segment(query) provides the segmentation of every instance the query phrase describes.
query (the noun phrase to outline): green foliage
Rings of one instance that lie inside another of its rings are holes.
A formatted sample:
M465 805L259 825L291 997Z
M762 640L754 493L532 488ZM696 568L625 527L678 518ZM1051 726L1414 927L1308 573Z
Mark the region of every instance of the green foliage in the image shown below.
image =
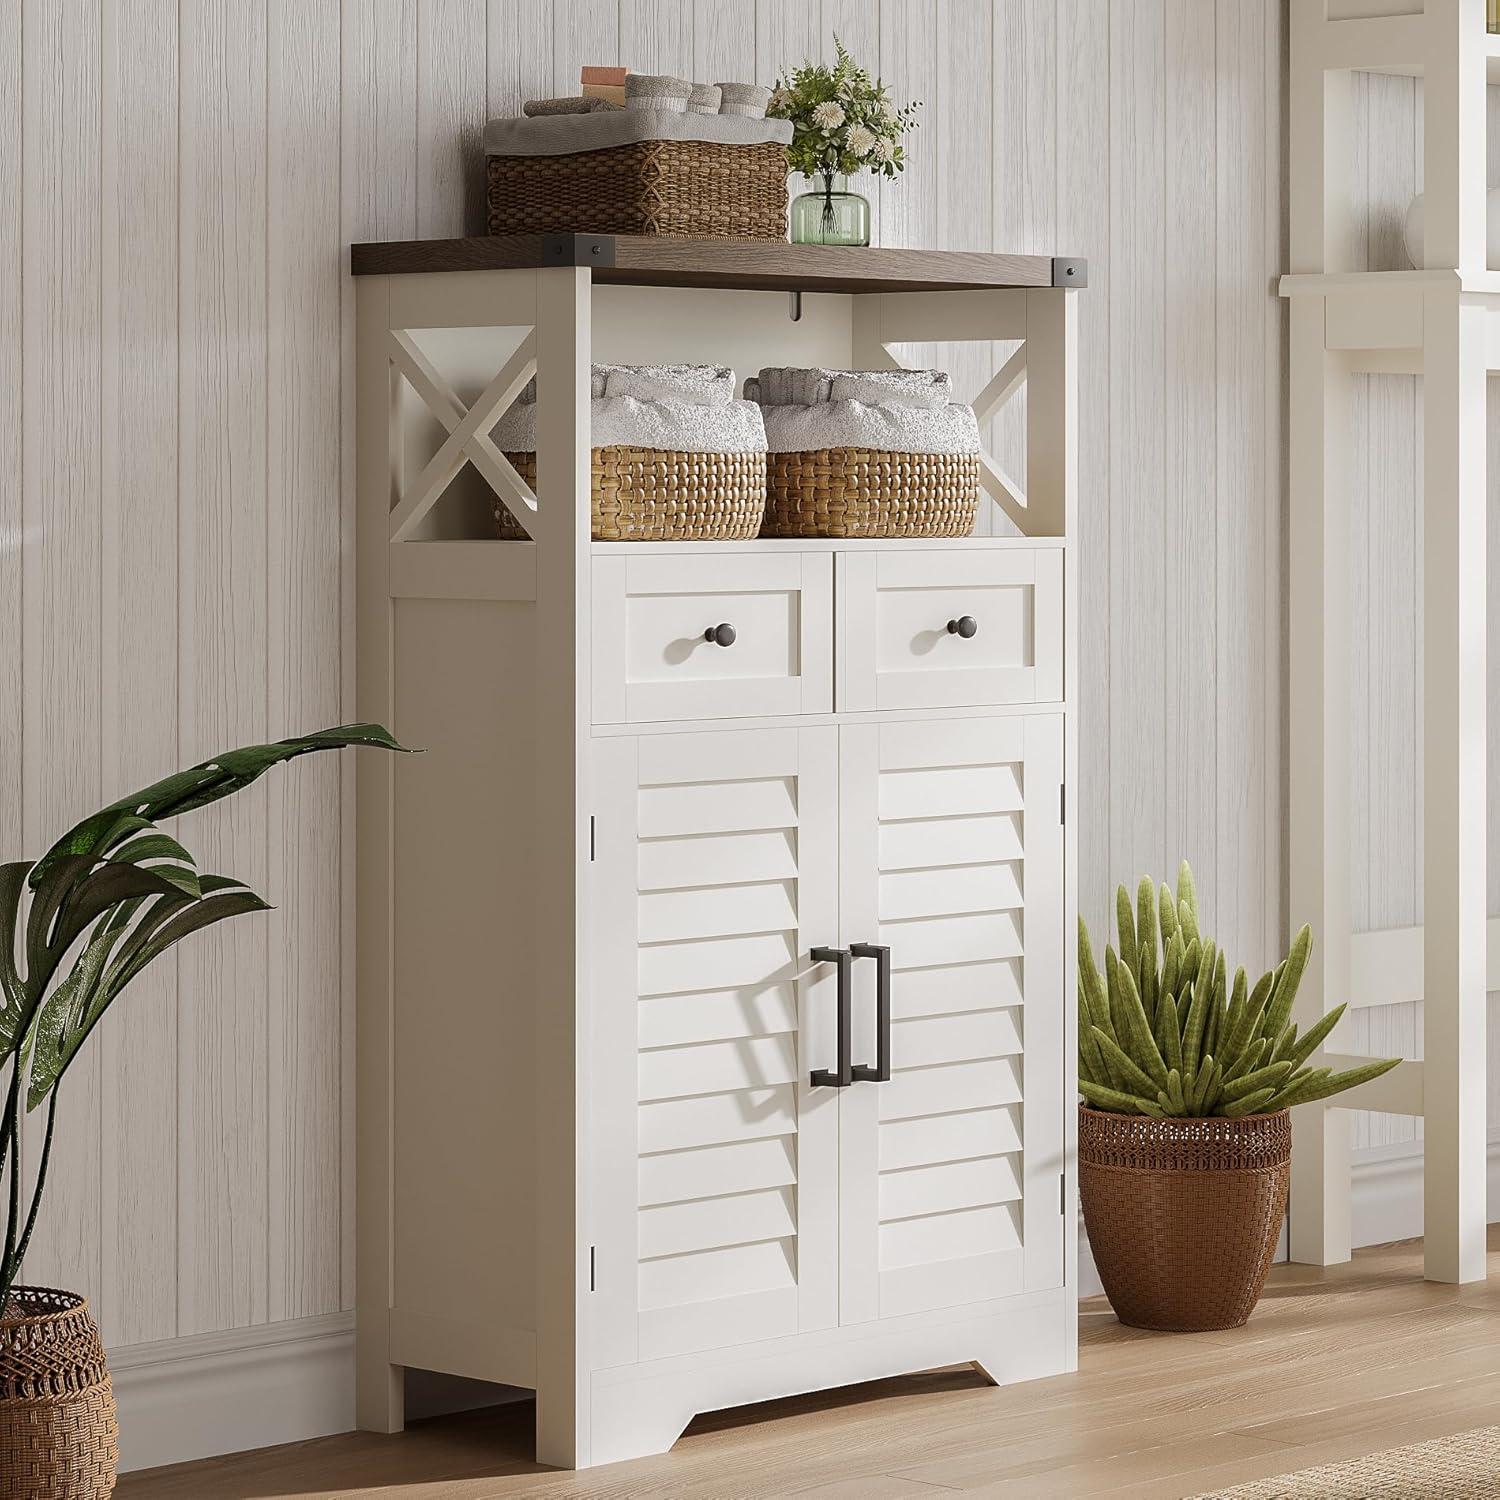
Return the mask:
M191 852L157 826L159 821L211 804L248 786L274 766L306 754L354 746L402 750L389 732L377 725L346 725L266 745L243 747L177 773L101 809L68 831L40 860L0 864L0 1080L6 1096L0 1119L0 1174L9 1168L9 1212L0 1259L0 1308L4 1307L31 1237L45 1184L61 1080L114 999L154 960L184 938L229 918L270 909L265 901L233 876L199 874ZM46 1127L28 1211L21 1219L19 1133L23 1099L26 1112L48 1104Z
M792 120L795 134L787 152L790 169L811 176L823 174L853 174L865 170L892 177L905 168L905 152L900 140L906 131L917 127L914 117L921 101L898 107L891 102L886 84L855 63L835 34L835 65L805 63L777 81L768 108L768 116Z
M1236 968L1231 985L1225 953L1202 930L1197 891L1190 867L1182 861L1176 892L1143 876L1133 901L1125 885L1117 888L1115 916L1119 949L1107 945L1102 979L1085 924L1078 921L1079 1091L1094 1109L1159 1117L1237 1117L1319 1100L1372 1080L1396 1065L1399 1059L1375 1060L1340 1073L1309 1064L1346 1009L1343 1003L1303 1031L1289 1021L1313 941L1307 925L1298 932L1285 959L1249 988L1244 968Z

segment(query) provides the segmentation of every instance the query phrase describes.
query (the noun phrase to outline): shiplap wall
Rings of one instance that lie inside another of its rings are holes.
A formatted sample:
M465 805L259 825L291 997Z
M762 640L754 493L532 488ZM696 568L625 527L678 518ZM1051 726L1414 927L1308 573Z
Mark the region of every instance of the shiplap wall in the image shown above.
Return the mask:
M1102 924L1113 880L1194 860L1221 937L1250 964L1270 961L1282 927L1283 316L1271 288L1283 263L1284 15L1276 0L334 0L25 0L0 7L0 772L0 854L33 853L99 800L228 744L334 722L348 701L352 290L344 273L350 239L450 235L481 224L481 126L534 94L573 90L582 61L770 82L779 66L830 50L830 32L925 108L906 176L874 195L878 243L1084 254L1091 282L1081 301L1081 879L1085 914ZM73 1079L32 1274L89 1291L113 1345L327 1312L351 1304L349 915L338 877L348 806L335 766L304 762L184 830L206 861L266 890L277 913L195 942L127 999ZM1021 421L1011 412L995 439L1014 459ZM959 370L974 385L988 373L971 353Z

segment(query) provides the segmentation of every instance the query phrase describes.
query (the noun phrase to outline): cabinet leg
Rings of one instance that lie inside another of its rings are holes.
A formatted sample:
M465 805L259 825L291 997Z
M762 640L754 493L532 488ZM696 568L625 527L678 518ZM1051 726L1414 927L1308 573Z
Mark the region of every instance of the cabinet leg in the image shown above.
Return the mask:
M356 1424L360 1430L390 1434L404 1431L404 1368L382 1361L361 1361L357 1370L356 1393Z

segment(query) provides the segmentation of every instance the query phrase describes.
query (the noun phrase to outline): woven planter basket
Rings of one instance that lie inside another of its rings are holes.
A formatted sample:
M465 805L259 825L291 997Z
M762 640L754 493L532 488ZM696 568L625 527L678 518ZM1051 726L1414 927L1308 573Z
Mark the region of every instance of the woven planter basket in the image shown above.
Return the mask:
M592 151L553 155L491 155L487 159L489 233L565 233L654 234L782 240L786 237L787 159L785 146L777 142L745 144L656 139Z
M0 1495L7 1500L103 1500L114 1491L118 1457L116 1412L100 1334L82 1296L42 1287L15 1287L5 1316L0 1318Z
M768 454L766 515L761 535L772 537L878 538L961 537L972 533L978 508L980 461L974 454L924 454L841 447Z
M1288 1111L1237 1118L1161 1119L1099 1112L1080 1105L1078 1150L1080 1195L1090 1245L1105 1291L1121 1323L1160 1331L1202 1331L1244 1325L1260 1296L1275 1250L1287 1204L1290 1170L1291 1127Z
M766 456L761 453L691 453L616 445L591 449L591 506L593 539L613 541L743 540L757 536L761 525L766 493ZM523 540L526 534L497 496L491 503L499 537L504 540ZM536 453L511 451L504 455L534 492L536 483Z

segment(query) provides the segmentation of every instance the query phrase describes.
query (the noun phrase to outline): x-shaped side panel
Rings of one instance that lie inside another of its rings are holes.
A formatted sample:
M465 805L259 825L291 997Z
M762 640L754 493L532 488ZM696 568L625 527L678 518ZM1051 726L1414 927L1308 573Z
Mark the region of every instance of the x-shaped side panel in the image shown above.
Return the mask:
M402 496L390 516L390 540L407 541L463 466L470 461L530 536L537 508L536 497L487 434L536 372L536 340L534 328L528 330L514 354L467 409L457 394L405 330L391 331L390 360L450 435Z

